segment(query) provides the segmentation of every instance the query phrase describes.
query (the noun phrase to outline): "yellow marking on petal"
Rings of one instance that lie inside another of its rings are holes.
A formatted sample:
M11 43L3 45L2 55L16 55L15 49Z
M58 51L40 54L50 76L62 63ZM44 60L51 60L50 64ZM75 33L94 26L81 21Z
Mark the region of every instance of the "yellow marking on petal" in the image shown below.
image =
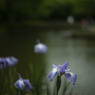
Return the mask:
M71 74L72 74L72 72L68 72Z
M53 70L55 71L59 70L57 69Z
M56 69L57 72L59 69Z
M70 72L70 75L73 76L73 74L74 73Z
M52 71L53 74L57 71L59 70L57 68L53 68L53 73Z
M21 79L20 82L23 82Z

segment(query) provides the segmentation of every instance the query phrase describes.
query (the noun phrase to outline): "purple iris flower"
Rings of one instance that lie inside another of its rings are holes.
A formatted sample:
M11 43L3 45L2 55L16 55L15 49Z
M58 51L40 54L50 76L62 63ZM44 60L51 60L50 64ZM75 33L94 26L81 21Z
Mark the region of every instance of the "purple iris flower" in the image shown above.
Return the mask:
M21 78L20 74L17 75L19 75L19 79L14 83L14 86L18 89L23 90L24 88L28 91L32 90L33 88L28 79L25 79Z
M6 60L6 65L11 67L12 66L13 66L18 63L18 59L16 59L16 58L12 56L13 57L9 57L5 58Z
M37 45L35 45L34 49L35 53L46 53L48 48L47 47L44 43L43 45L38 39L37 41Z
M74 86L77 79L77 75L71 72L70 73L71 69L66 70L68 65L70 64L67 62L65 62L63 66L59 65L57 66L53 64L53 68L51 72L49 73L48 77L50 80L51 82L57 74L57 76L62 76L64 74L67 79L68 80L73 83Z
M6 66L10 66L10 67L16 64L17 64L18 60L17 58L16 60L16 58L12 56L13 57L7 57L5 58L1 57L0 60L0 69L2 69L6 67Z
M60 76L60 75L64 74L67 67L69 63L67 62L65 62L63 66L62 66L58 64L58 66L57 66L53 64L53 68L51 72L49 73L48 78L52 81L56 75Z

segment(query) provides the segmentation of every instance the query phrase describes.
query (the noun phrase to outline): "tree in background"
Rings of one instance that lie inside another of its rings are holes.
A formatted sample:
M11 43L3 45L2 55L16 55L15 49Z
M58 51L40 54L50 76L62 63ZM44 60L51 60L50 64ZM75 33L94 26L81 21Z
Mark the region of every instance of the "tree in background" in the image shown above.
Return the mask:
M6 21L22 20L35 19L40 19L55 18L59 18L63 19L67 17L67 16L72 14L76 16L76 17L80 17L90 15L94 16L95 14L94 10L95 8L95 0L0 0L0 19L2 19Z

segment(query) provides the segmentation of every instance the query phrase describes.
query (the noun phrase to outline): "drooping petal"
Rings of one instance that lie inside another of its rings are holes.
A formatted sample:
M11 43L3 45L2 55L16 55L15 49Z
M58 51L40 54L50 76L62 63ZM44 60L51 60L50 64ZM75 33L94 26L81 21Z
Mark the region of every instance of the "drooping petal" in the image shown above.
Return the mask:
M71 72L65 72L65 76L67 79L68 80L73 83L74 86L75 84L77 79L77 75Z
M15 87L21 90L23 90L25 86L24 81L19 79L20 80L17 80L14 84Z
M53 70L49 73L48 77L50 80L51 82L53 80L56 75L60 76L60 70L56 69L58 68L53 68Z
M62 73L64 73L67 68L69 64L68 62L65 62L63 66L62 67Z
M25 80L24 81L24 82L26 90L28 90L28 91L33 89L33 88L28 79L27 79Z

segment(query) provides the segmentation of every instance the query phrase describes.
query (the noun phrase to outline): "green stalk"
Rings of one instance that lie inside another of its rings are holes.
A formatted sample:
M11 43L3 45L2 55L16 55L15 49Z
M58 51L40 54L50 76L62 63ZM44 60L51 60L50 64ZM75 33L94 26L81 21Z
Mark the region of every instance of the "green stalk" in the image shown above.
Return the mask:
M18 95L21 95L21 90L18 90Z
M5 81L4 76L4 72L5 74L4 67L1 71L1 75L2 73L1 77L2 77L1 81L2 85L1 83L2 87L1 85L2 89L1 87L2 91L1 94L4 94L4 79Z
M16 95L25 95L24 90L18 90L18 94Z
M57 76L57 84L56 82L57 91L56 95L58 95L59 90L61 85L61 76Z

